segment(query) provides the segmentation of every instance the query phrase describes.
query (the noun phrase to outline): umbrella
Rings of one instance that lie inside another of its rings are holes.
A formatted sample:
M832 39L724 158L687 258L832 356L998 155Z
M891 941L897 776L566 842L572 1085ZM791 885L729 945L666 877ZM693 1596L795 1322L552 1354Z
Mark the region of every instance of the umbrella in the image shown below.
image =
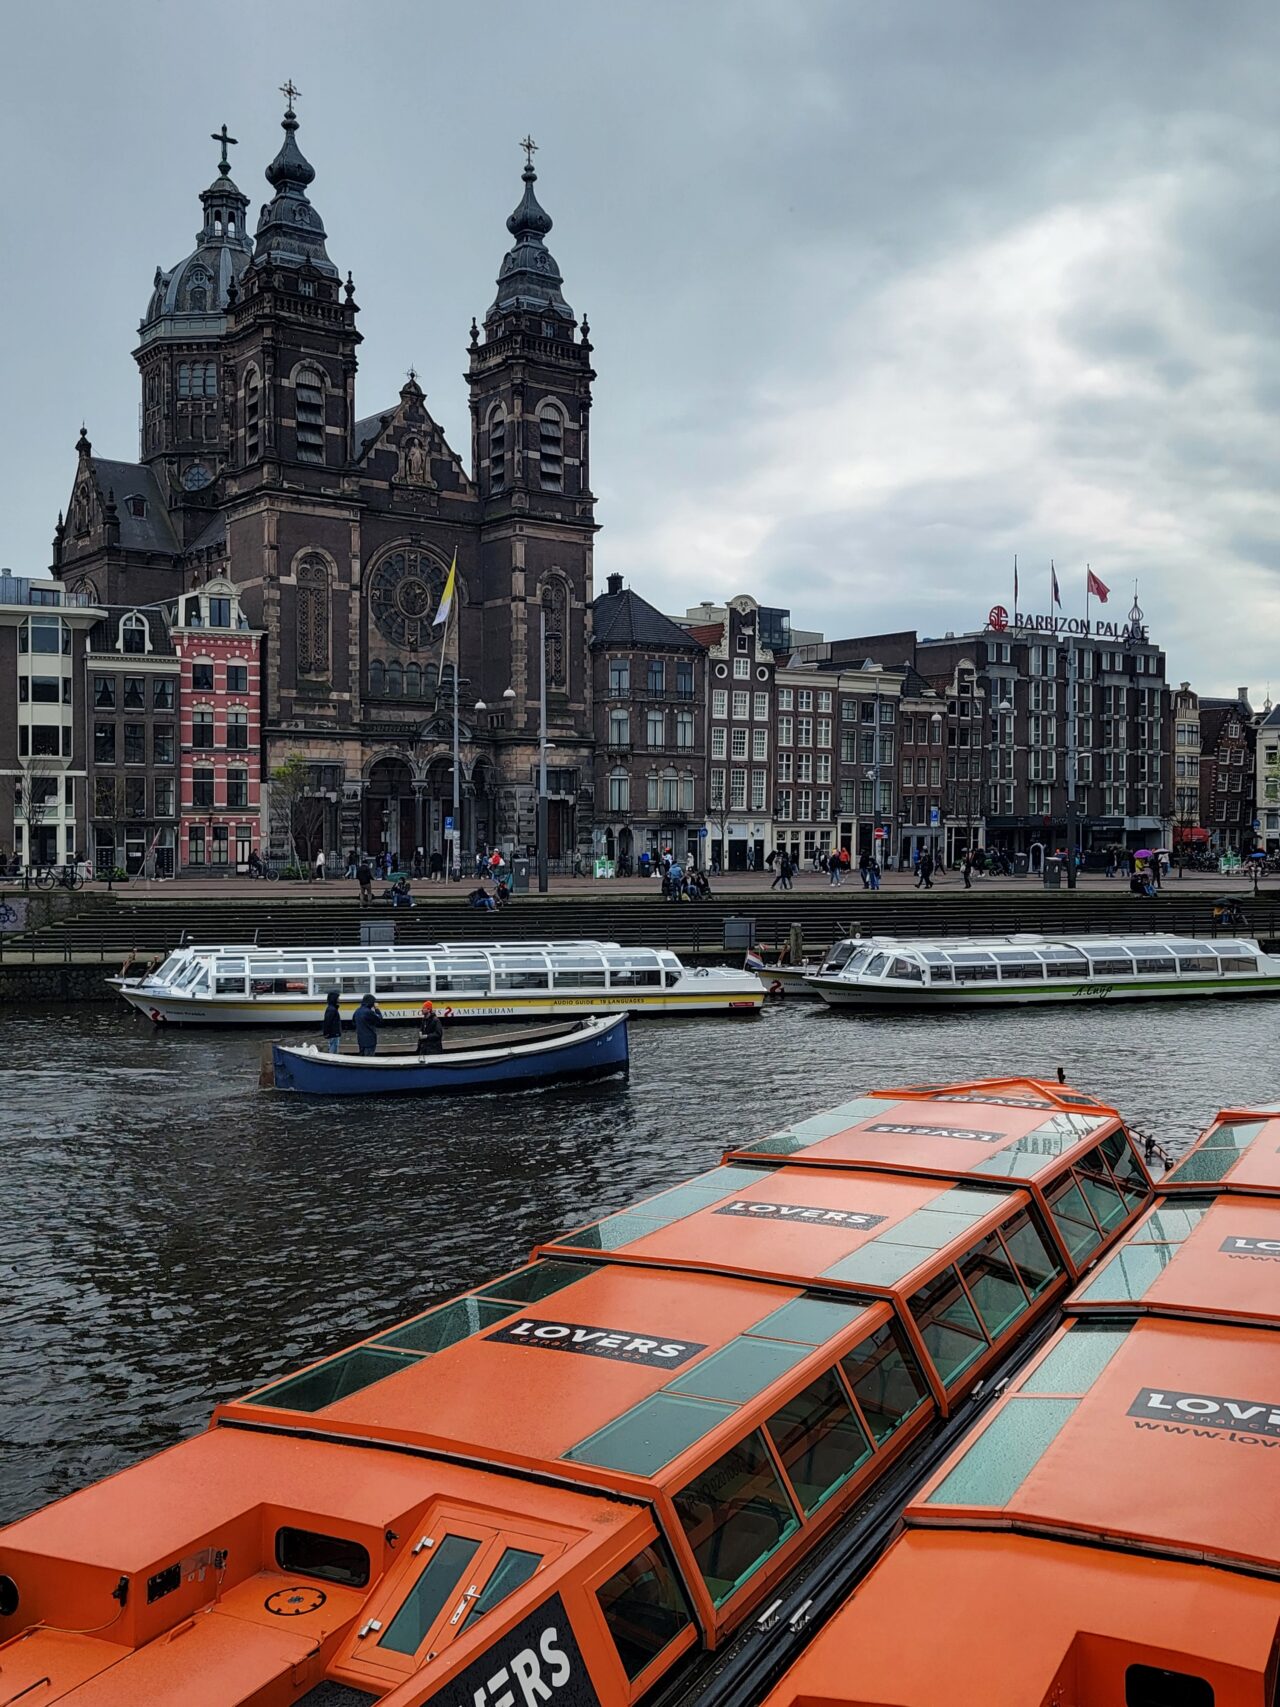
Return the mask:
M1134 857L1142 859L1148 859L1153 857L1153 850L1144 848L1135 850Z
M1264 851L1258 850L1254 850L1249 857L1256 860L1265 860L1268 856Z

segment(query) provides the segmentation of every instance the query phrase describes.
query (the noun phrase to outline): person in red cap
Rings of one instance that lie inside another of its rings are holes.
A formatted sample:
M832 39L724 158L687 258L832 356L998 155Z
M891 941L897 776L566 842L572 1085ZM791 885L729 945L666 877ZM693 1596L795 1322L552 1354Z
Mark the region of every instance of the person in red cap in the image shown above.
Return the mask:
M442 1019L436 1012L432 1000L426 1000L422 1005L419 1021L419 1028L416 1046L416 1054L423 1055L442 1052L444 1047L444 1027Z

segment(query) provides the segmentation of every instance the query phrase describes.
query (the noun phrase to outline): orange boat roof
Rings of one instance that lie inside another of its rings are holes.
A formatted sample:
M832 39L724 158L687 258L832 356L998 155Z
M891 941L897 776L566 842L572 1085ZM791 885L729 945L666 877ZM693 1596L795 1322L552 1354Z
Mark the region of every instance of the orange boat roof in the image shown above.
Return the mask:
M937 1261L950 1246L957 1255L975 1243L987 1225L1029 1205L1028 1194L998 1184L989 1189L909 1178L889 1172L856 1172L834 1168L755 1167L732 1163L541 1247L545 1255L579 1253L627 1262L692 1267L884 1293L903 1293L911 1274Z
M1090 1148L1121 1123L1115 1111L1065 1087L1026 1080L1004 1080L946 1087L922 1087L870 1093L796 1123L769 1137L733 1148L728 1157L743 1161L781 1155L795 1164L925 1173L958 1180L1032 1182L1060 1170L1064 1160Z
M742 1406L803 1385L805 1374L830 1362L835 1351L858 1344L892 1318L888 1304L806 1297L800 1289L717 1275L603 1264L535 1263L523 1276L549 1268L572 1276L556 1293L526 1307L489 1296L506 1282L441 1307L220 1409L216 1417L307 1428L328 1434L405 1442L479 1462L550 1472L596 1486L647 1491L681 1477L680 1467L743 1433Z
M1124 1702L1126 1673L1134 1665L1204 1678L1218 1707L1257 1707L1268 1671L1280 1615L1280 1585L1182 1562L1122 1555L1018 1535L911 1530L894 1546L763 1702L765 1707L939 1707L1027 1707L1052 1700L1087 1701L1097 1707Z
M1149 1209L1067 1302L1067 1311L1082 1316L1138 1312L1280 1326L1280 1198L1231 1194L1209 1199L1180 1194Z
M1275 1498L1259 1498L1259 1478L1272 1488L1280 1461L1280 1336L1272 1330L1146 1317L1133 1322L1076 1321L1060 1332L1003 1396L982 1426L927 1484L906 1511L909 1523L982 1525L1108 1541L1111 1548L1185 1555L1280 1575L1280 1541Z
M1272 1108L1221 1111L1210 1126L1159 1183L1161 1192L1239 1192L1280 1195L1280 1111Z

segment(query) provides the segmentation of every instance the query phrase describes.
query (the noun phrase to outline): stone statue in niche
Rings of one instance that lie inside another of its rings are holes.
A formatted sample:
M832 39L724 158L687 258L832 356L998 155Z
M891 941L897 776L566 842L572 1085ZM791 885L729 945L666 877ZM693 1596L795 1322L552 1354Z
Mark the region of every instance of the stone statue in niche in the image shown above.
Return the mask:
M567 617L566 589L562 581L554 579L542 588L541 600L545 621L546 677L549 688L562 689L567 686L565 641Z
M427 477L427 460L421 441L412 437L405 445L403 457L405 478L409 482L415 484L425 484Z

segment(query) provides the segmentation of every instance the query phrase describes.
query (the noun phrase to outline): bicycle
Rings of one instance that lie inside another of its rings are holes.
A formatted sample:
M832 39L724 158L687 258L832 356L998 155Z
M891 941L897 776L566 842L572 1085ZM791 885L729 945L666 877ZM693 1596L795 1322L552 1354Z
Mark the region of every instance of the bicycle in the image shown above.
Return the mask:
M36 869L33 878L36 887L40 889L49 889L61 887L71 890L82 888L84 883L84 876L75 864L67 864L60 868L53 866L47 866Z
M260 865L256 867L249 865L246 873L249 878L270 881L278 881L280 872L265 865Z

